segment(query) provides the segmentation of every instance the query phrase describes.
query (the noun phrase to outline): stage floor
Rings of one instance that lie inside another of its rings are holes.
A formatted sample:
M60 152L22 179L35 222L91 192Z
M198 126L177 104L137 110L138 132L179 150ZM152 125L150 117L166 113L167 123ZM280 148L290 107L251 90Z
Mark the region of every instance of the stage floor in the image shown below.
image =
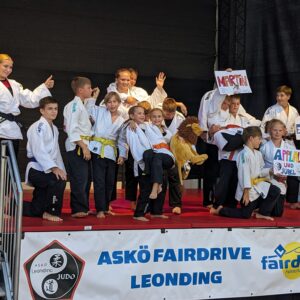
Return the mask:
M63 222L58 223L46 221L38 218L23 217L23 232L65 231L100 230L127 230L150 229L173 229L210 228L265 227L300 227L300 210L292 210L286 205L285 210L283 217L277 218L273 221L260 220L253 218L248 220L227 218L211 215L209 214L209 210L202 206L202 194L201 190L185 190L183 196L182 215L175 215L171 213L171 209L168 205L168 198L165 202L165 212L169 219L162 219L154 218L147 222L136 221L132 218L133 212L130 208L130 202L124 199L124 190L118 190L118 200L111 202L115 216L108 216L104 219L98 219L93 215L80 219L75 219L70 216L70 211L69 200L70 196L67 190L65 194L63 209ZM24 191L24 201L31 199L31 191ZM93 198L91 197L90 208L94 210Z

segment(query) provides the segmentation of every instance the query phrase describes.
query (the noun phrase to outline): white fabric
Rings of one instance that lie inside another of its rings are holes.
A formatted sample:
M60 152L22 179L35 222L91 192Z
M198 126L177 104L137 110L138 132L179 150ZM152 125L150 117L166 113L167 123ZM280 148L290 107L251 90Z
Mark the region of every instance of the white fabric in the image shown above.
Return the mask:
M264 167L267 168L273 168L274 155L276 150L279 149L273 144L272 140L270 140L260 147L260 151L262 154L265 163ZM286 185L282 182L277 181L272 175L271 180L272 184L273 184L279 187L281 191L281 194L285 195L286 193ZM282 140L281 144L279 148L289 149L293 150L296 147L290 143L283 140Z
M27 136L28 140L27 145L27 158L34 158L37 162L29 162L26 169L25 181L28 183L28 173L30 168L47 173L51 173L51 168L57 167L65 171L65 167L62 158L59 147L58 140L59 133L57 128L53 123L52 128L48 122L44 117L42 117L30 126L27 132Z
M107 139L111 140L116 141L118 137L120 129L124 121L120 114L112 124L111 114L107 108L100 106L93 105L89 112L91 116L95 122L92 128L92 134L93 136ZM104 147L104 157L116 161L115 151L113 147L109 145ZM102 147L101 143L97 141L90 141L89 146L90 151L100 155ZM120 153L120 157L125 157L127 153ZM122 149L119 150L122 151Z
M157 107L157 105L163 102L163 101L167 96L167 94L164 89L161 90L156 87L151 95L147 95L149 94L143 89L135 86L128 89L127 93L121 93L117 90L116 83L114 82L109 85L107 89L107 93L110 92L114 92L118 93L120 97L122 102L119 108L121 115L124 119L128 119L128 111L131 106L125 103L127 99L129 96L134 97L137 101L141 102L142 101L148 101L151 105L152 108ZM101 105L103 105L103 101L102 100Z
M165 148L157 149L154 148L154 144L155 145L163 143L169 144L169 143L171 139L172 135L170 131L166 130L166 134L164 137L163 135L158 127L158 126L152 124L146 123L144 123L145 133L145 134L149 141L155 153L163 153L168 155L172 157L175 162L175 157L171 151Z
M131 130L128 126L126 129L126 139L131 152L134 160L134 175L138 177L138 164L140 167L143 171L145 167L143 159L143 154L146 150L151 149L151 145L148 139L145 134L139 126L138 125L135 131Z
M295 132L295 121L299 114L296 108L290 105L289 106L289 112L288 117L283 107L278 104L275 104L267 109L264 115L261 126L262 126L262 131L265 132L265 126L266 122L271 120L274 119L278 119L282 121L286 126L287 131L289 135L294 134ZM264 136L268 136L266 133Z
M14 80L8 79L9 82L13 91L13 96L10 92L7 87L6 88L2 82L0 82L0 112L8 114L12 114L16 116L20 114L20 110L19 107L20 105L27 108L35 108L39 106L39 100L47 96L52 96L45 84L42 84L33 91L27 89L23 89L22 85ZM6 120L0 124L0 138L15 139L23 139L22 134L20 128L17 123Z
M270 187L270 183L266 182L260 182L253 186L251 184L251 179L262 177L269 177L269 168L264 168L264 161L261 152L257 150L253 150L246 146L244 146L244 149L239 153L237 161L238 175L238 184L235 197L239 202L242 199L244 190L246 188L250 188L249 197L250 201L253 201L260 197L266 198Z
M180 125L185 119L184 115L177 111L176 112L174 118L173 118L171 123L168 128L167 126L168 131L170 131L172 135L175 135L177 133L178 129L178 128ZM162 123L165 125L165 122Z
M66 151L73 151L76 147L75 142L83 139L79 136L91 136L92 132L91 131L91 124L88 113L82 101L79 97L75 96L75 98L66 105L63 112L64 118L64 129L68 136L65 142ZM87 145L90 143L86 140L82 141Z
M208 131L209 126L208 125L208 117L210 100L211 100L216 90L217 89L215 89L205 93L201 100L199 109L198 114L199 125L203 131Z

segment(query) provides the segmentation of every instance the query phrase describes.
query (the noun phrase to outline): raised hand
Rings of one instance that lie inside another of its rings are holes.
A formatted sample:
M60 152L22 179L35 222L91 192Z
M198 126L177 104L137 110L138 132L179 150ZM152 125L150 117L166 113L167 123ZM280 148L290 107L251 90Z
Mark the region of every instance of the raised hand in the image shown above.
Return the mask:
M54 84L54 80L52 79L53 77L51 74L50 77L48 77L44 83L48 89L49 89L53 88Z
M97 87L93 89L92 92L92 97L97 100L98 97L100 93L100 89Z
M166 77L164 73L162 72L160 72L156 78L156 83L157 87L161 89L163 88Z

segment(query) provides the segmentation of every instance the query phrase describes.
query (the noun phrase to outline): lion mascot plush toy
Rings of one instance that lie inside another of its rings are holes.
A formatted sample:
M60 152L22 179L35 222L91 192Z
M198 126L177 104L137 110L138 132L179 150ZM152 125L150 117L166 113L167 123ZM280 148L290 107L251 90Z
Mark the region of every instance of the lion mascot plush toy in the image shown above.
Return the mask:
M199 155L193 146L195 145L199 136L201 135L202 131L198 123L198 118L190 116L186 118L181 124L178 128L177 133L173 136L170 143L170 147L176 159L181 184L183 184L183 179L187 179L190 169L190 163L194 164L199 165L203 164L208 157L206 154Z

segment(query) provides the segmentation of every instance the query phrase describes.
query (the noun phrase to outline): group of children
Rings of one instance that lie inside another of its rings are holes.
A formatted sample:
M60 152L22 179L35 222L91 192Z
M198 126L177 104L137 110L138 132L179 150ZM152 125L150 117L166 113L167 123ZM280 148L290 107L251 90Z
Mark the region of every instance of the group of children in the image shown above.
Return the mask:
M261 122L247 113L241 105L239 95L227 96L219 94L218 90L211 91L203 97L199 111L199 120L205 114L203 127L205 131L202 137L206 142L211 161L207 162L205 167L214 169L215 173L205 173L204 178L209 184L205 186L211 190L204 195L204 204L209 207L212 214L230 217L249 218L254 214L259 218L273 220L273 216L283 216L285 198L292 209L300 209L298 201L299 183L298 177L274 175L273 170L274 153L277 148L296 149L297 142L295 138L295 125L298 114L297 110L288 103L293 90L285 85L277 88L277 103L266 111ZM239 201L241 207L236 207Z
M58 102L51 96L49 89L53 87L54 82L51 76L43 84L33 91L23 90L20 84L8 78L12 70L13 60L7 54L0 54L0 139L12 139L17 153L18 141L22 136L16 117L19 113L19 105L32 108L40 106L41 119L31 125L27 132L27 154L29 161L26 171L26 182L34 187L32 202L24 202L24 215L41 217L50 221L63 221L60 217L67 176L70 183L72 217L77 218L87 217L90 212L89 205L89 194L91 179L94 185L94 195L97 218L104 218L108 215L114 215L109 202L115 198L116 177L118 166L125 164L126 179L125 198L131 201L135 219L141 221L149 221L145 214L150 213L151 217L168 218L163 213L163 207L167 185L169 185L169 203L174 214L180 214L182 192L175 158L169 146L170 140L185 117L176 110L179 106L183 114L187 113L185 105L168 97L164 89L165 74L161 72L156 79L156 87L151 95L136 85L137 70L124 68L117 70L114 83L109 85L106 95L98 106L96 102L100 92L99 88L92 89L91 81L84 77L76 77L70 82L75 98L64 107L64 129L67 134L65 145L67 161L67 168L65 169L58 143L58 129L53 123L58 113ZM199 112L199 123L204 131L201 137L205 142L209 159L204 166L204 205L210 207L211 213L230 217L249 218L255 212L258 218L272 219L272 216L282 216L285 197L291 204L291 208L300 208L297 202L299 183L296 177L284 177L273 174L273 152L277 147L296 148L293 144L295 119L298 115L298 111L287 103L292 93L290 88L283 86L277 90L277 104L267 110L262 122L249 115L241 105L239 95L223 96L216 90L207 92L201 101ZM259 149L263 136L266 142ZM237 200L241 202L241 206L237 208Z

